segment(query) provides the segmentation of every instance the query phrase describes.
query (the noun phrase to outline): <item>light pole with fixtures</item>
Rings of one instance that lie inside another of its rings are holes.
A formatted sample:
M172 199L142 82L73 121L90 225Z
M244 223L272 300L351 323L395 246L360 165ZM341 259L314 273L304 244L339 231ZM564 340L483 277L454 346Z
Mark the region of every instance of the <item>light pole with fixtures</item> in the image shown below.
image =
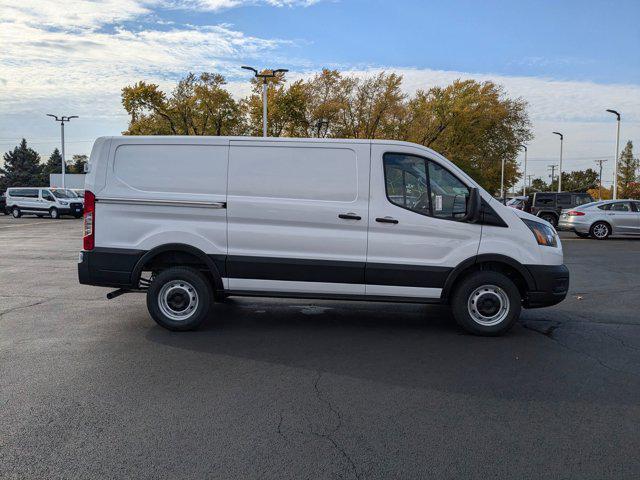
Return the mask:
M243 66L240 68L252 71L255 77L262 79L263 112L263 137L267 137L267 84L269 78L273 78L279 73L284 73L288 72L288 69L265 70L265 73L259 73L257 69L247 66Z
M559 170L558 175L558 192L561 192L562 167L563 151L563 134L562 134L558 132L553 132L553 134L559 135L560 139L560 157L558 169Z
M618 162L619 150L620 128L621 117L620 113L612 109L607 109L606 111L613 114L617 116L617 129L616 152L614 162L614 170L613 193L612 198L617 200L618 175Z
M79 118L78 116L61 116L59 117L55 115L51 114L47 114L47 116L53 117L55 121L60 122L61 126L61 144L62 166L62 189L66 188L65 179L66 168L65 159L65 154L64 131L64 126L65 122L69 123L70 119Z

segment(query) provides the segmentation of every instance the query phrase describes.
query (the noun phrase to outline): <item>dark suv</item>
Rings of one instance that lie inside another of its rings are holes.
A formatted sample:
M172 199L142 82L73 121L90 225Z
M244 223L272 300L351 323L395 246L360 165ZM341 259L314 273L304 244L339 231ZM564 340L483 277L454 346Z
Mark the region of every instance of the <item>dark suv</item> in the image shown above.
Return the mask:
M561 210L571 208L595 201L589 194L585 193L559 192L561 193L551 192L537 192L529 194L525 203L524 210L545 220L555 226L557 226Z
M9 212L7 211L6 204L6 198L5 193L0 193L0 213L5 214L3 215L8 215Z

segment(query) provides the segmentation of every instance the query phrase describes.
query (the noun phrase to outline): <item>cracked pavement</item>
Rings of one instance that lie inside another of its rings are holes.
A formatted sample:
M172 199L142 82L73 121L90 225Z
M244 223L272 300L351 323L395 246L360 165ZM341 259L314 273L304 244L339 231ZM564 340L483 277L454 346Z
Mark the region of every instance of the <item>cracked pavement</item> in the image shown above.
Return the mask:
M618 239L600 243L563 234L566 261L573 276L568 300L550 309L524 311L521 322L504 338L479 338L466 335L455 326L446 308L436 306L295 300L232 299L216 307L214 316L198 332L172 333L157 327L147 314L143 295L131 294L106 301L107 289L78 285L75 264L80 243L80 221L25 218L17 220L0 217L0 479L175 479L247 479L518 478L544 479L639 478L640 472L640 241Z

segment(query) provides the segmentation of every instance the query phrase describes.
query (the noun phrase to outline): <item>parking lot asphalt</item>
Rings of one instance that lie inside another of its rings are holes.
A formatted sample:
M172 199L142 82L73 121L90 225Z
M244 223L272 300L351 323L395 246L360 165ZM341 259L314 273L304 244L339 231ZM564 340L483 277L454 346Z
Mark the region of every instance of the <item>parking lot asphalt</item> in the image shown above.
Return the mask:
M312 479L443 478L622 478L637 479L640 475L640 240L617 239L600 242L562 234L566 262L572 274L569 298L553 308L523 311L521 322L504 338L481 338L465 334L455 324L445 307L419 305L237 298L216 306L213 317L198 332L172 333L157 326L147 314L144 295L130 294L106 301L107 289L78 285L76 267L82 221L0 217L0 479L153 479L308 478Z

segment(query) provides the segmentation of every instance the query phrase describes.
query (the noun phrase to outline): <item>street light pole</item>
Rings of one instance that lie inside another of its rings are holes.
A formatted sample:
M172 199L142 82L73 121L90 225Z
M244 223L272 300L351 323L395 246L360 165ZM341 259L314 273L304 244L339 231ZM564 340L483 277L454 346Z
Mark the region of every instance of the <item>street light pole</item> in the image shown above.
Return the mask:
M526 196L526 188L527 168L527 157L528 149L526 145L521 145L521 146L524 150L525 154L524 161L523 184L523 196Z
M504 181L505 165L505 160L504 155L502 159L501 172L501 197L503 204L507 202L505 202Z
M61 126L61 139L62 171L62 189L66 188L65 176L66 172L65 154L64 131L64 124L74 118L80 118L77 116L63 116L59 117L55 115L51 114L47 114L47 116L53 117L55 121L60 122Z
M563 148L563 134L562 134L558 132L552 132L555 134L559 136L560 138L560 157L558 169L559 170L558 177L558 192L562 191L561 187L562 173Z
M613 114L617 116L617 129L616 152L614 162L614 170L613 193L612 198L617 200L618 178L618 162L619 150L620 128L621 116L619 112L611 109L607 109L606 111Z
M262 79L262 89L263 111L263 137L267 137L267 103L268 79L273 78L280 73L284 73L288 72L288 69L283 69L267 70L263 73L259 73L257 69L247 66L242 66L241 69L249 70L253 72L255 77Z

